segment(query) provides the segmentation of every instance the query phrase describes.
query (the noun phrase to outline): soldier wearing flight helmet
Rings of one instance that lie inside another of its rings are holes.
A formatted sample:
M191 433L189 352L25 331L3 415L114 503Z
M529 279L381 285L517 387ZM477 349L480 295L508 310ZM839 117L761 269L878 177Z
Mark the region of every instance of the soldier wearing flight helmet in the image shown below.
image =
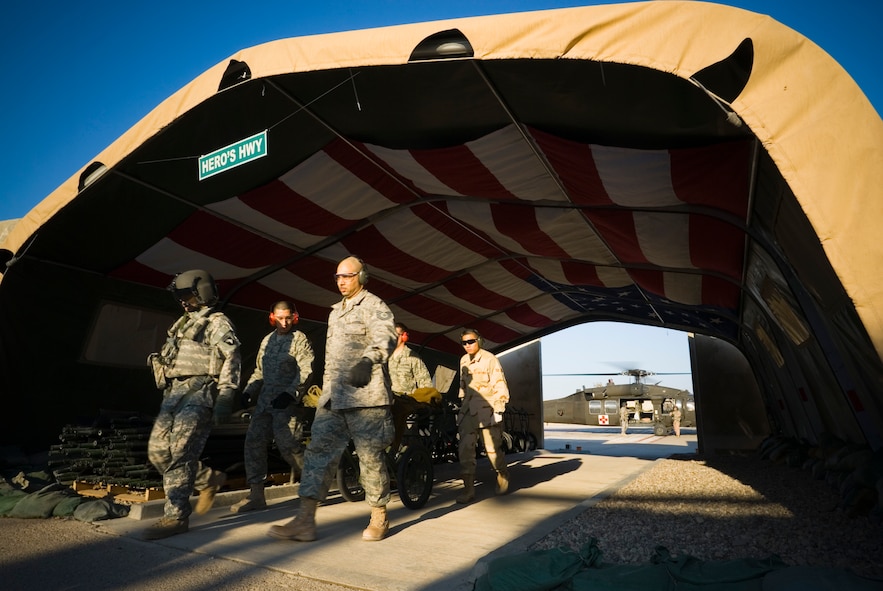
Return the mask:
M144 531L144 539L160 539L188 531L191 511L190 497L195 489L201 492L195 510L199 515L211 509L215 494L226 479L225 474L202 465L199 460L213 424L221 424L229 420L241 370L240 345L233 326L227 316L214 308L219 300L217 287L212 276L204 270L192 270L176 275L169 288L185 312L168 330L168 339L161 352L150 356L158 388L163 391L163 399L149 439L148 458L162 475L165 494L164 516Z

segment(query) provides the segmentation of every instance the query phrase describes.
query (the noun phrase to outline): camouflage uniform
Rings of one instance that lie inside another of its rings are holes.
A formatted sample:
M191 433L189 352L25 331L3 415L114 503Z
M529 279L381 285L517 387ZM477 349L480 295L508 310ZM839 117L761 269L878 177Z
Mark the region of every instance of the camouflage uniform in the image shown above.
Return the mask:
M361 483L366 493L366 501L372 507L385 507L390 500L390 482L384 455L393 438L393 429L390 411L391 395L386 363L397 341L393 315L386 304L378 297L363 289L353 297L335 304L329 316L326 342L323 387L305 456L305 463L299 490L300 497L321 501L325 499L342 453L351 438L354 442L360 463ZM373 362L370 382L361 389L350 384L350 373L354 365L365 356Z
M621 430L621 434L623 435L627 434L627 431L629 419L629 414L627 406L624 405L620 407L619 415Z
M395 432L395 437L392 443L392 449L398 449L408 416L416 410L421 404L406 396L418 388L432 387L432 380L428 370L422 360L406 344L400 350L394 350L388 361L388 365L392 386L393 393L396 397L392 409Z
M509 391L501 365L497 357L488 351L481 349L470 359L469 353L460 359L460 383L459 396L461 403L458 417L459 433L459 458L463 475L474 475L476 465L476 446L479 434L483 439L488 458L497 472L506 473L507 470L502 442L502 427L495 415L502 414L509 399Z
M302 422L292 414L292 404L282 409L272 407L273 400L283 392L294 396L299 386L310 379L314 357L313 349L305 334L300 331L294 330L284 335L273 331L262 340L258 351L256 367L244 389L244 393L253 398L258 395L245 440L244 457L247 484L260 484L266 480L268 469L267 454L270 443L274 440L282 458L300 473L303 467Z
M680 432L680 426L682 415L681 411L676 405L671 413L673 424L673 428L675 433L679 438Z
M182 521L191 514L190 496L193 492L207 487L211 469L202 465L199 459L211 431L213 409L219 390L238 388L241 364L238 338L230 320L222 313L204 307L196 311L185 313L168 330L169 342L176 344L170 349L164 349L167 359L166 376L168 384L164 391L161 406L153 426L148 445L148 458L162 475L166 501L164 508L165 517Z
M388 366L391 380L392 390L395 395L402 395L409 394L417 388L432 387L431 377L425 363L406 345L399 351L393 352L388 361Z

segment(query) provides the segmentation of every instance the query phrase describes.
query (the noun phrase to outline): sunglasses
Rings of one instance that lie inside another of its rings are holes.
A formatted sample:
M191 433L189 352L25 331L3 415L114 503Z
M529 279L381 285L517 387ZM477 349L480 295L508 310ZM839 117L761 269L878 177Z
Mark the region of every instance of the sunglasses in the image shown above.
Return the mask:
M336 281L343 278L344 279L350 279L356 277L359 273L355 272L357 273L339 273L334 275L334 277L335 281Z
M469 339L467 340L460 341L463 346L471 345L477 342L477 339Z

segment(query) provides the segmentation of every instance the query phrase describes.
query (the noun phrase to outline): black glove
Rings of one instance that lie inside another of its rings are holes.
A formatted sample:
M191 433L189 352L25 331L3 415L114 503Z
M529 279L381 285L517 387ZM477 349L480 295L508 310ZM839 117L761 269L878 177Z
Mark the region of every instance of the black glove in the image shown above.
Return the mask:
M213 424L218 425L228 423L232 416L232 412L233 402L235 394L235 390L231 388L226 388L221 390L214 404L213 419Z
M303 404L303 400L308 390L308 383L301 383L296 389L294 400L295 404L299 405Z
M294 401L294 397L290 394L286 392L284 392L275 397L271 404L274 409L285 409Z
M251 393L247 391L243 390L241 394L240 400L242 408L246 408L251 405L252 400L251 397Z
M354 387L359 388L366 386L370 382L372 375L373 362L368 357L363 357L352 369L350 375L350 382Z

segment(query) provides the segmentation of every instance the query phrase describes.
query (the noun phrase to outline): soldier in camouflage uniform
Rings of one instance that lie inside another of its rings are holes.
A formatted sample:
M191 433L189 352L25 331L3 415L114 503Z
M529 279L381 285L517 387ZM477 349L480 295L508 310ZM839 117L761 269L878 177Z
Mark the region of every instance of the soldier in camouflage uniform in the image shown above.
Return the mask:
M395 328L398 338L396 346L388 361L388 365L393 393L395 396L392 410L395 432L392 449L398 449L408 416L416 410L421 404L407 395L416 389L432 387L432 379L424 362L407 345L409 338L409 332L406 326L400 322L395 322Z
M623 435L627 434L627 432L629 421L629 412L626 404L624 402L620 408L619 413L619 417L621 429L621 434Z
M199 459L214 423L220 424L228 421L231 415L234 396L240 380L240 344L228 316L212 308L218 303L217 287L211 275L204 270L192 270L177 275L169 287L186 312L168 329L168 340L161 353L150 355L158 388L163 388L163 399L149 439L147 456L163 477L163 485L166 497L163 517L144 531L144 539L160 539L188 531L191 511L190 497L195 489L201 491L195 512L205 514L211 507L215 494L226 479L225 474L202 465Z
M244 456L246 479L251 491L246 498L231 506L231 512L237 513L266 508L264 485L268 475L268 449L273 439L283 458L299 476L303 467L303 424L294 413L295 406L301 404L311 377L314 354L310 342L304 333L293 328L298 321L297 311L290 302L280 301L273 305L269 318L275 330L264 337L259 347L255 369L243 390L243 407L256 400L245 439Z
M339 263L335 278L343 300L333 306L328 320L323 387L305 456L305 464L299 489L300 505L296 517L284 525L273 525L268 534L283 539L311 542L316 539L315 511L318 503L325 499L342 453L351 438L354 442L360 463L361 481L371 513L370 521L362 536L363 540L376 541L385 538L389 527L386 507L390 499L390 481L385 459L385 451L394 436L390 410L391 396L386 363L396 341L393 315L385 302L363 288L368 278L367 269L359 258L349 257Z
M462 403L458 414L459 454L464 490L455 501L459 503L468 503L474 499L474 477L476 466L476 448L478 437L482 437L488 459L497 473L496 494L506 494L509 484L509 474L502 442L502 417L509 399L509 390L501 365L496 356L482 348L482 338L476 329L464 329L461 333L461 343L466 353L460 360L460 378L459 397Z
M393 393L398 396L409 394L417 388L431 387L432 383L430 374L425 364L406 344L409 338L409 331L403 323L397 322L395 328L398 339L396 346L388 361L388 365Z

